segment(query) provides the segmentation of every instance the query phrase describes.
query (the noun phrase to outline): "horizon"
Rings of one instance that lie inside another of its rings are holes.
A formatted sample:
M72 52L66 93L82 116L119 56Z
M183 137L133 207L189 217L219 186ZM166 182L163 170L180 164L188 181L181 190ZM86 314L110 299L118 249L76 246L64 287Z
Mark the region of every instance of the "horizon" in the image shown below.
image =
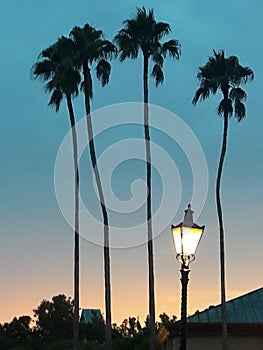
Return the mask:
M116 323L117 325L121 325L122 322L130 317L135 317L139 320L141 324L146 321L148 314L141 318L142 315L136 315L130 314L132 315L128 315L122 319L116 320L118 321L112 320L112 324ZM210 309L211 308L215 308L220 306L221 304L220 303L216 305L209 305L203 309L201 310L195 310L195 311L191 313L187 312L187 317L190 317L197 314L198 313L202 313ZM232 298L227 300L227 302L233 301L237 299L241 298L247 295L255 292L263 288L263 286L259 288L255 289L238 296ZM32 321L35 322L33 313L33 309L31 313L30 313L18 315L14 316L10 321L0 323L2 326L6 323L10 323L14 318L18 318L22 316L30 316ZM181 318L179 317L178 317L174 314L169 314L165 312L165 310L161 311L156 318L156 322L160 321L160 315L163 313L167 314L171 319L175 315L178 322ZM85 308L87 307L80 307L80 315L81 317L82 310L97 310L101 311L102 310L95 307ZM43 300L47 300L43 298L43 299L38 302L40 303L34 307L37 308ZM66 297L71 299L72 300L74 299L70 296L65 295ZM104 314L105 313L101 313L101 315L105 321ZM60 293L55 296L60 295L64 293ZM49 301L53 298L50 298Z

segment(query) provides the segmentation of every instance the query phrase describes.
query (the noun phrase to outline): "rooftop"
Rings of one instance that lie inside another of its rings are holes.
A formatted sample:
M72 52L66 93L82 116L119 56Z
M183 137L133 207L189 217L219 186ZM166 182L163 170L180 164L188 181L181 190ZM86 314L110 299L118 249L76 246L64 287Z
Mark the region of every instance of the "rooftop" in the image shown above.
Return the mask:
M82 309L80 321L82 323L88 324L93 322L94 318L97 318L102 319L101 309Z
M228 301L226 304L227 318L227 323L263 323L263 287L241 296ZM211 306L207 309L201 312L197 311L195 314L188 317L187 320L188 323L221 323L221 304L216 306Z

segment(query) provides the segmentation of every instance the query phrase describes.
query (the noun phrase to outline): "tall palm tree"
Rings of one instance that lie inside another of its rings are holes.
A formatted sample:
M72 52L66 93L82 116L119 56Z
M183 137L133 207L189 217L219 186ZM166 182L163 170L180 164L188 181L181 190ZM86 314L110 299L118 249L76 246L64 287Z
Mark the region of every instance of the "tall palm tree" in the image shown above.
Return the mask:
M89 146L91 160L94 174L99 196L100 204L102 212L104 228L104 264L105 286L106 329L105 339L106 341L106 349L111 350L112 346L111 313L111 294L110 271L109 232L109 223L107 209L105 203L103 190L99 170L97 164L97 159L93 136L93 131L91 115L91 99L93 95L93 88L91 71L91 67L94 62L96 65L96 73L97 77L101 82L104 87L109 81L111 66L108 61L112 56L116 54L116 47L109 41L104 39L102 30L97 30L88 24L85 24L83 28L78 27L74 27L70 34L71 37L76 47L76 51L75 62L78 68L82 70L83 82L82 86L84 94L86 115Z
M79 180L78 155L77 136L75 126L75 118L72 101L72 97L78 96L78 87L81 79L78 70L73 67L71 63L71 59L74 52L74 44L69 38L61 37L55 44L42 51L38 60L34 65L32 69L33 76L46 81L46 92L52 93L48 104L55 107L57 113L59 110L63 97L65 97L69 114L71 127L73 150L74 182L74 209L75 207L74 229L75 233L74 238L74 312L73 327L74 349L78 349L79 345Z
M223 50L218 52L214 51L214 56L209 58L208 62L204 66L199 68L197 76L200 82L200 86L197 90L193 99L193 104L197 103L199 99L203 100L207 98L212 94L216 94L220 90L223 96L217 108L218 115L223 116L223 134L222 145L217 174L216 185L216 198L217 212L219 224L220 252L220 267L221 289L222 334L222 349L227 350L227 325L226 302L225 263L225 253L224 232L223 217L220 194L221 180L227 145L228 122L230 117L234 114L238 122L242 121L246 114L246 110L244 102L246 99L246 92L240 86L245 83L254 78L253 72L250 68L241 66L237 57L233 56L226 58Z
M148 259L149 304L150 348L152 350L155 348L155 308L154 285L154 270L153 247L152 217L151 196L152 198L151 183L152 170L151 163L150 134L149 125L149 109L148 105L149 97L148 87L149 65L149 61L153 60L153 66L151 74L154 78L157 86L163 83L164 79L163 68L164 58L168 55L173 58L179 59L180 53L180 43L176 40L171 40L161 43L161 39L170 33L171 29L168 23L160 22L156 22L153 9L150 9L147 14L147 10L143 7L137 9L137 13L134 18L123 21L124 26L115 37L115 41L119 49L120 61L124 61L127 58L136 59L141 51L143 58L143 89L144 111L144 132L145 138L146 164L146 175L148 192L147 199L147 215Z

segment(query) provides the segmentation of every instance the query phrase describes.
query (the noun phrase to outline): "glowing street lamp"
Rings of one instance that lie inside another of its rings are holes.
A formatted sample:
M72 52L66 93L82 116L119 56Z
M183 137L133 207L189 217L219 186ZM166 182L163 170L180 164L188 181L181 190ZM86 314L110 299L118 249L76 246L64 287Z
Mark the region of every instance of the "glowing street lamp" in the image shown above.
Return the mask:
M181 263L181 281L182 287L181 310L181 321L180 344L180 350L186 350L186 326L187 304L187 286L189 281L188 276L190 270L189 267L190 262L194 260L195 256L199 243L204 231L205 226L199 226L193 222L193 211L189 203L187 211L185 209L185 214L183 222L175 226L171 226L172 233L176 252L176 256L177 260Z

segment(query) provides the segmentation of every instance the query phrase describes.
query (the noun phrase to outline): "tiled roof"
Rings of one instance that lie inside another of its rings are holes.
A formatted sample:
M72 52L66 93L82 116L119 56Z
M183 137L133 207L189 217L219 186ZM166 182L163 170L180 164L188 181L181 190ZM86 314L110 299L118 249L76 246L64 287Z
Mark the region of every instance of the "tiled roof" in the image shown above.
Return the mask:
M227 319L227 323L263 323L263 288L261 288L256 290L231 300L226 303ZM187 322L192 323L217 323L221 322L221 304L216 306L212 306L205 310L201 312L197 312L187 318Z

